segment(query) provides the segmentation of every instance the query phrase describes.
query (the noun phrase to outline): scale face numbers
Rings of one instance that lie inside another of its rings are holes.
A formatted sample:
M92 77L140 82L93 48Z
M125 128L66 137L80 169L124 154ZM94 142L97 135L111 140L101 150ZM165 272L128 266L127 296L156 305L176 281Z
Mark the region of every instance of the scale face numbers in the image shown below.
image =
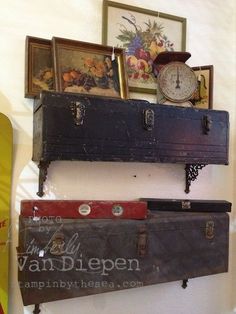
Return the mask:
M182 62L170 62L164 66L160 71L158 77L159 87L162 94L169 100L176 102L183 102L189 100L194 93L197 87L197 79L195 74L193 70L189 66Z

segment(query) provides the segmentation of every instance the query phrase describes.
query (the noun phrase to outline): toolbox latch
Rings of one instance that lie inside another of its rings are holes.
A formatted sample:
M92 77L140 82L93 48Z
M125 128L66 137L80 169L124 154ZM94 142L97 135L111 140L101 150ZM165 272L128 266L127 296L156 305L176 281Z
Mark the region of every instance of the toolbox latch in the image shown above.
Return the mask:
M64 235L61 233L56 233L53 237L51 241L52 243L51 242L50 252L52 255L59 256L64 254L65 240Z
M182 209L189 210L187 209L191 209L191 202L188 200L183 200L182 203Z
M81 125L83 124L83 120L85 115L85 107L81 102L77 101L71 103L70 107L74 121L76 125Z
M212 125L212 120L210 116L208 115L204 115L202 119L203 133L207 135L211 129Z
M215 228L214 224L214 221L208 221L206 224L205 235L207 239L213 239L214 237L214 226Z
M154 110L150 109L145 109L144 112L144 128L149 131L151 131L153 129L154 125Z
M137 247L138 254L140 257L144 257L146 255L147 251L147 247L148 237L147 233L146 228L145 226L141 226L139 230L138 236Z

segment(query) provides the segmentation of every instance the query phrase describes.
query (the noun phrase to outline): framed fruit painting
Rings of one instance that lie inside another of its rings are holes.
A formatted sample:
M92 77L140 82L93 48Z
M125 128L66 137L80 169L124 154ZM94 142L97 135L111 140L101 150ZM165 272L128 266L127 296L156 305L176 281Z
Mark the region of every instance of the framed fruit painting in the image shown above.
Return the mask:
M193 96L190 100L192 102L193 106L197 108L208 109L212 109L213 107L213 84L214 66L212 65L203 65L205 66L200 66L192 67L193 70L197 78L198 84L197 90L195 92Z
M25 97L30 98L39 97L40 90L54 90L54 80L52 60L51 40L35 37L30 36L26 36L25 47L26 51L25 52Z
M73 40L55 37L53 37L52 44L55 78L55 85L56 91L63 92L69 92L93 95L127 99L128 95L127 75L125 69L125 58L124 49L111 47L97 44Z
M165 51L185 51L186 43L186 18L149 10L114 2L107 0L103 0L103 21L102 40L103 44L107 44L116 47L125 48L126 54L126 66L128 77L129 90L135 92L156 93L156 78L154 72L153 61L160 52Z

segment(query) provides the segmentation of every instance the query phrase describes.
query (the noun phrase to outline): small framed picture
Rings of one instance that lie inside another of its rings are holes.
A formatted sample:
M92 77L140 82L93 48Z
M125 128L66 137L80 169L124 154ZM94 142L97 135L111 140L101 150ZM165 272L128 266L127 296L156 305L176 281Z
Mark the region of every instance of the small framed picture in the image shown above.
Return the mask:
M44 39L30 36L27 36L26 39L25 65L25 97L30 98L38 97L41 90L54 90L54 83L53 72L52 59L51 40Z
M154 74L153 62L159 53L165 51L185 51L186 43L186 26L187 22L186 18L172 15L156 11L153 11L107 0L103 0L103 14L102 43L118 47L124 48L126 52L126 64L128 75L128 80L129 90L133 92L139 92L156 94L156 78Z
M206 109L212 109L213 107L213 65L206 65L204 66L191 67L194 71L198 81L198 87L192 98L190 100L192 103L194 107Z
M128 98L128 90L127 77L125 67L125 59L124 50L120 48L117 48L79 41L54 37L52 41L56 91L63 92L69 92L120 98L124 99Z

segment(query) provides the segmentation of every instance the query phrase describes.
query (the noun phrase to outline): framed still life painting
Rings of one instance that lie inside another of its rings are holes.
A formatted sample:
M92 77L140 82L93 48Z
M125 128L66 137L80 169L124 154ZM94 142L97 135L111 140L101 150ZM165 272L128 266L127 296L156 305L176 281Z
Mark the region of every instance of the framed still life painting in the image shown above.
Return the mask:
M47 90L54 90L54 85L53 70L52 61L51 40L44 39L36 37L27 36L25 46L26 51L25 52L25 97L30 98L38 97L40 92L42 89Z
M193 106L197 108L208 109L212 109L213 107L213 74L214 70L213 65L204 65L206 66L202 66L192 67L192 68L195 73L196 77L197 77L198 85L197 89L193 96L190 100L192 102Z
M186 18L153 11L127 5L106 0L103 0L103 21L102 40L103 44L107 44L116 47L125 48L126 54L126 70L127 68L129 91L156 94L156 80L153 69L153 61L160 52L165 51L185 51L186 45Z
M111 97L126 99L128 96L128 92L127 75L125 69L125 58L124 49L111 47L97 44L73 40L55 37L53 37L52 41L55 78L55 85L56 91L63 92L69 92Z

